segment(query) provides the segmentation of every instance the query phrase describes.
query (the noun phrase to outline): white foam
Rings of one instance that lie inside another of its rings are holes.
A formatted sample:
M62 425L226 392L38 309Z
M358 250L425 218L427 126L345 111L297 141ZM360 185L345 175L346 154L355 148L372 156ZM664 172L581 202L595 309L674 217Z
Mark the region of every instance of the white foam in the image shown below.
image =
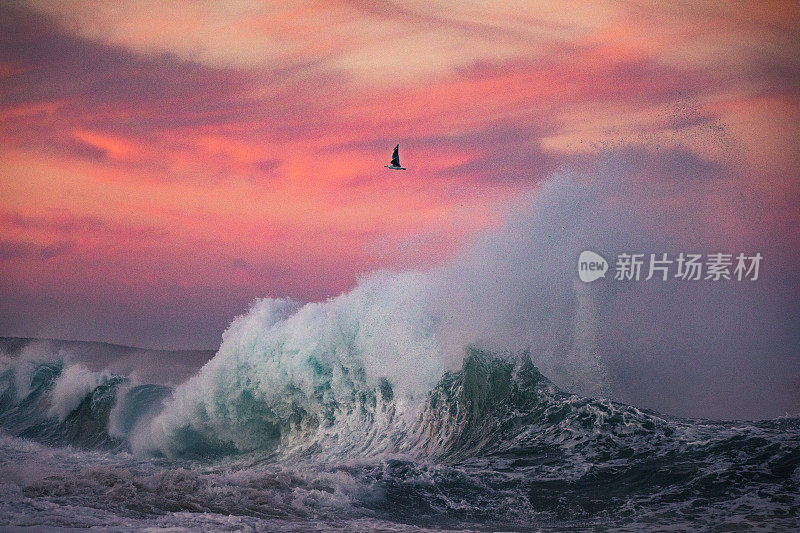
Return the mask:
M51 402L48 410L48 414L57 418L61 421L65 420L70 413L77 408L84 399L96 388L107 381L112 376L107 372L93 372L81 364L75 364L65 368L57 379L51 392Z
M236 318L225 333L218 353L199 373L177 389L172 400L146 431L133 437L133 449L147 449L154 445L163 452L170 453L176 433L182 428L189 427L246 450L264 444L258 429L269 423L281 424L287 421L300 410L321 420L332 406L351 404L359 390L373 389L383 377L390 381L396 395L411 398L430 389L442 375L443 367L431 321L424 303L424 277L418 273L393 274L383 272L367 277L351 292L321 303L310 303L301 307L289 300L264 299L256 302L248 313ZM261 426L251 424L259 417L265 417Z

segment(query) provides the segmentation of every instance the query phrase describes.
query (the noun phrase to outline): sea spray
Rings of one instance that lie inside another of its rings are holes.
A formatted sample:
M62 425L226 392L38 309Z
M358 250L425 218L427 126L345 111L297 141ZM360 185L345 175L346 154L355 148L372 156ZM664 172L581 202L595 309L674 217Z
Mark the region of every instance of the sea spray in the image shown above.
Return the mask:
M379 273L362 280L353 291L327 301L298 307L290 301L267 299L256 302L248 313L237 318L225 333L218 354L191 379L176 389L174 396L150 426L132 439L133 449L139 452L156 451L170 456L186 452L225 453L232 449L240 451L275 448L283 442L334 424L338 418L353 416L390 392L395 405L420 402L442 375L443 365L434 332L435 323L424 297L424 279L421 274L410 272L402 274Z

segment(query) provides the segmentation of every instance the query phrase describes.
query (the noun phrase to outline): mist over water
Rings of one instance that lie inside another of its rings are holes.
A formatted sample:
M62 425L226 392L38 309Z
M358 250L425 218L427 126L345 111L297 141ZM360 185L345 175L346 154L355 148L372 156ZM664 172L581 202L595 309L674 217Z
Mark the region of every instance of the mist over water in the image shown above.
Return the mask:
M458 364L463 346L474 343L495 350L530 350L534 363L559 386L576 393L607 397L677 415L727 419L759 419L800 412L797 384L800 380L800 332L795 319L800 303L795 281L800 271L785 241L764 222L763 210L771 208L746 189L746 177L721 167L708 174L687 175L678 163L658 182L648 173L646 155L635 151L612 151L582 172L558 172L529 199L510 213L504 226L483 236L455 260L433 273L437 305L442 316L440 339L446 358ZM754 282L679 281L675 279L646 281L646 264L640 282L615 282L613 269L604 278L587 285L577 281L577 257L585 250L596 251L612 262L618 253L667 254L673 259L680 253L760 253L765 256L759 279ZM719 212L726 213L724 226Z

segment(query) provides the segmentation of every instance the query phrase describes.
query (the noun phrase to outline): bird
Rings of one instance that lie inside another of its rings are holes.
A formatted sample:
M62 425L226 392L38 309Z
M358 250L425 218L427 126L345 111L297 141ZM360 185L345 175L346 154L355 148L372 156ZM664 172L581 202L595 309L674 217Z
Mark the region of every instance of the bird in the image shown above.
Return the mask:
M386 168L393 170L406 170L406 168L400 165L399 156L399 144L394 147L391 161L389 165L385 165L385 169Z

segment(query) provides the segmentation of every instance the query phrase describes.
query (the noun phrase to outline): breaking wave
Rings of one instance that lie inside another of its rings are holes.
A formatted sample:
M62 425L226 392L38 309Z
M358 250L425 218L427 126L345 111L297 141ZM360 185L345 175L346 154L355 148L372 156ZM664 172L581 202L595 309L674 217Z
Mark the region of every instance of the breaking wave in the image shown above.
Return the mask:
M437 336L439 320L426 300L426 278L416 273L392 274L382 273L363 280L354 291L327 301L301 306L287 299L266 299L256 302L249 312L235 319L224 335L219 352L193 376L177 387L140 382L104 369L96 372L62 354L44 362L23 358L7 360L0 376L0 424L11 434L55 445L67 444L128 450L140 456L193 457L218 457L252 452L279 453L285 456L366 456L391 453L430 458L470 456L521 438L540 419L560 423L577 413L562 407L571 401L535 368L528 352L492 352L468 346L461 369L447 370ZM562 413L557 421L552 412Z
M232 323L217 354L184 383L176 387L144 382L103 369L96 372L63 353L43 358L0 358L0 467L7 480L0 481L1 509L11 524L26 525L30 502L47 500L69 509L71 524L166 527L190 524L200 529L291 528L292 521L313 521L326 529L398 529L398 524L449 527L606 527L634 522L644 527L665 522L698 528L698 505L712 524L715 516L735 516L742 527L768 523L789 528L797 524L800 502L800 419L789 418L753 423L714 422L673 418L608 400L564 392L537 369L529 352L497 352L469 346L458 369L447 369L438 354L436 321L420 306L410 306L404 284L415 283L413 275L379 276L363 282L354 292L326 302L301 306L289 300L263 299ZM57 509L52 518L38 522L57 526L65 522ZM59 447L43 455L30 441ZM397 285L385 298L387 283Z

